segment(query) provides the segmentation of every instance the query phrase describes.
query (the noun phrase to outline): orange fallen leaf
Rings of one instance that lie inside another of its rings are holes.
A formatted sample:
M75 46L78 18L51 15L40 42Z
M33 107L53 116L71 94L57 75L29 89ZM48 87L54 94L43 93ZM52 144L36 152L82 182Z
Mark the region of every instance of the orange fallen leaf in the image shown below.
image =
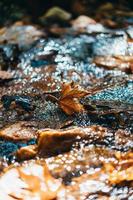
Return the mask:
M84 110L83 106L79 101L79 99L87 95L88 93L88 92L82 89L77 85L75 85L72 83L64 83L62 86L61 95L58 101L58 103L61 108L66 114L71 115L76 112L80 112Z
M118 184L123 181L133 181L133 172L132 174L133 170L133 167L130 167L125 170L114 170L109 176L109 182L113 184Z
M40 195L40 200L42 200L46 199L51 200L56 198L57 194L61 188L61 185L59 181L52 177L50 173L46 164L46 162L43 167L43 172L42 177L40 176L31 175L24 173L21 169L18 168L19 175L22 180L28 185L28 189L25 189L31 191L33 193L37 193L39 197ZM56 187L52 187L55 185L56 185ZM42 186L43 184L43 188Z
M39 177L33 175L29 175L25 173L19 168L18 167L18 172L21 179L28 185L28 189L26 190L30 190L32 192L38 192L39 191L41 186L40 183L41 182L39 178Z
M21 161L19 160L23 161L21 160L27 160L35 157L36 155L36 145L28 145L30 146L26 146L22 147L18 150L17 151L15 154L15 155L17 159L17 160Z
M64 191L64 187L59 180L52 177L45 162L44 162L35 161L37 162L29 161L19 166L14 167L16 166L11 167L5 171L5 172L2 176L1 181L0 179L0 184L3 189L0 188L0 195L1 193L0 199L13 199L11 200L20 199L36 199L45 200L45 199L49 200L56 199L59 193ZM9 180L12 179L12 182L7 182L7 180ZM6 186L5 184L6 181ZM13 182L14 184L11 183Z
M129 73L132 72L133 64L133 56L102 56L104 57L100 56L96 56L93 61L94 61L95 64L102 67L109 69L107 70L118 69L122 71L127 72Z
M13 76L10 72L2 70L0 70L0 79L4 80L8 80L13 78Z
M104 164L104 167L106 172L108 176L108 180L110 184L118 184L124 181L133 181L133 154L129 152L129 153L122 154L120 153L116 153L117 162L113 162Z

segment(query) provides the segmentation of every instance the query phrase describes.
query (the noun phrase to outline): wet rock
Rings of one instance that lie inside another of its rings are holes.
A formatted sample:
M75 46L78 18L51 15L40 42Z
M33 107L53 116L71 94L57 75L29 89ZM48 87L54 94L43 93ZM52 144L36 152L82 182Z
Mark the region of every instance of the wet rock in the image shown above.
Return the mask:
M89 17L84 15L82 15L80 16L74 20L72 20L72 23L71 21L73 28L78 29L86 28L87 30L87 27L91 24L96 24L96 21Z
M4 95L3 97L2 95L1 101L3 102L3 106L7 109L9 109L12 103L12 102L16 102L14 103L19 106L23 109L28 112L33 110L34 108L31 104L31 99L29 97L25 96L21 96L15 95L17 96L12 96Z
M130 82L131 81L126 81L125 83L120 86L112 87L112 89L108 89L93 96L92 99L94 100L115 101L119 102L119 107L123 102L123 106L125 104L129 105L129 109L130 108L130 104L132 109L133 101L133 95L132 91L133 89L133 85L132 81ZM125 109L128 109L128 107L125 107Z
M128 26L128 28L126 30L127 33L130 38L133 39L133 27L132 26Z
M116 129L121 128L125 129L126 128L129 130L133 131L133 125L132 127L133 117L133 106L132 85L132 81L127 81L125 82L117 85L111 86L100 92L100 91L95 94L96 95L91 95L83 100L83 103L89 115L84 118L87 124L87 119L91 123L96 123Z
M108 29L101 24L99 23L95 23L97 24L91 24L88 26L87 27L87 33L100 33L98 34L103 33L108 33L109 32Z
M127 40L125 36L117 35L111 36L107 34L107 35L102 34L98 36L97 35L96 41L93 46L93 51L94 55L100 56L104 56L111 55L109 56L125 55L127 53L128 43L127 45Z

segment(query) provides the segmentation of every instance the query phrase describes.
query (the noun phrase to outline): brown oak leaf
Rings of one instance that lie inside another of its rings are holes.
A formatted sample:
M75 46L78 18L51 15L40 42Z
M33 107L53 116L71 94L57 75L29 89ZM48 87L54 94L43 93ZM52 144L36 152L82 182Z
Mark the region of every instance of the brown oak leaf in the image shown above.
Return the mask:
M87 95L88 93L88 92L82 89L77 85L73 84L73 82L71 83L64 83L62 86L61 95L59 99L58 98L58 103L60 107L66 114L71 115L76 112L80 112L84 110L83 106L79 101L79 99Z

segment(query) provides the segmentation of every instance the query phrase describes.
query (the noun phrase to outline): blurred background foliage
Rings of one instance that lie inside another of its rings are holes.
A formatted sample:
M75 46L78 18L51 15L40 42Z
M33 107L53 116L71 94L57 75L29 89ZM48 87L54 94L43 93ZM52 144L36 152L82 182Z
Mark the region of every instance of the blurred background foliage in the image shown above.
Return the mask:
M42 16L48 9L54 6L57 6L62 8L71 13L72 13L73 18L79 15L84 14L91 16L96 15L94 14L98 11L99 7L108 3L112 4L116 9L119 8L124 9L128 12L133 10L133 0L99 0L49 0L25 0L21 1L15 0L4 0L0 1L0 26L7 25L8 25L15 21L23 19L23 20L28 21L36 22L38 19L38 17Z

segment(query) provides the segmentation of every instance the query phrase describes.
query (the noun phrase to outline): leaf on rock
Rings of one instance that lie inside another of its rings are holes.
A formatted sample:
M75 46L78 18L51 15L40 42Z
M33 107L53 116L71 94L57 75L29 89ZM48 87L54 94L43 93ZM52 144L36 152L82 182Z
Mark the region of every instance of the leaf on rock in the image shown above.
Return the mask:
M62 86L61 95L58 101L58 103L61 108L66 114L71 115L76 112L80 112L84 110L83 106L79 101L79 99L87 95L88 93L88 92L82 89L77 85L75 85L72 83L64 83Z

